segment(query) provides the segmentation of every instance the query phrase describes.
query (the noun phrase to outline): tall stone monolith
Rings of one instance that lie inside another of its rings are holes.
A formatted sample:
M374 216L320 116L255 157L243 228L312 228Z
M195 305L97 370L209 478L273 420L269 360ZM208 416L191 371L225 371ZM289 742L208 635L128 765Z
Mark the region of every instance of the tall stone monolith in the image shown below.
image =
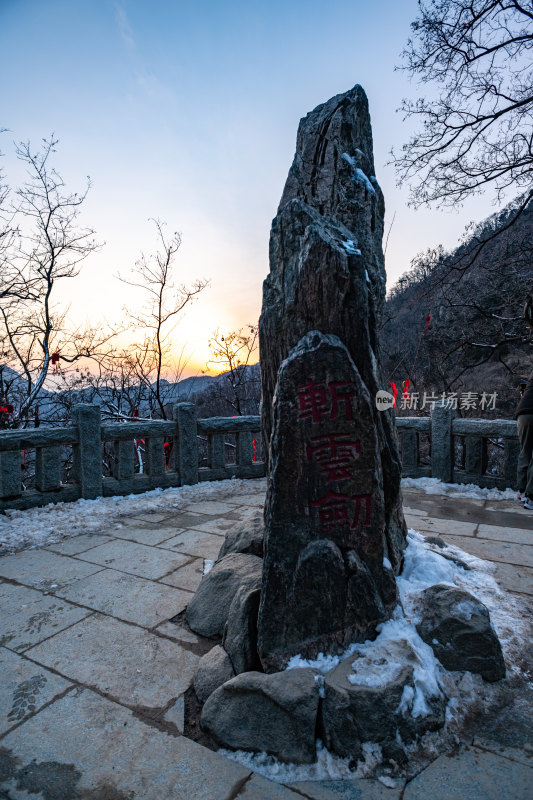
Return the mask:
M385 294L385 273L382 247L384 200L374 173L371 127L366 94L359 85L318 107L300 122L296 153L272 227L270 242L270 273L264 283L260 333L263 430L269 449L267 501L265 516L265 555L258 644L263 667L268 670L281 669L296 652L310 657L321 651L338 653L347 643L374 635L376 624L389 616L396 601L394 574L400 570L406 530L401 506L400 483L401 470L392 411L377 411L374 400L377 390L384 388L379 355L378 330Z

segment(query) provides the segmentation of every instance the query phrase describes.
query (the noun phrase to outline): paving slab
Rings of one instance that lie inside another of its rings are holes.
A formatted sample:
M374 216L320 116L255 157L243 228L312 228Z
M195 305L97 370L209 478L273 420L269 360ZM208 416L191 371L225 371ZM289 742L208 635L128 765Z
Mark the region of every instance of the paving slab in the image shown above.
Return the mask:
M227 498L227 504L238 505L252 506L255 508L263 508L265 501L265 490L263 489L256 492L246 494L232 495L231 498Z
M78 555L80 559L142 577L154 580L164 576L190 560L180 553L170 553L166 550L120 539L119 538Z
M204 558L195 558L192 561L160 579L160 582L195 593L203 577Z
M210 559L216 559L223 544L223 540L220 536L204 532L192 530L182 532L177 536L161 544L160 548L170 549L189 556L189 560L193 556Z
M404 505L403 508L404 514L407 516L420 516L427 517L427 512L413 507L411 507Z
M234 512L234 506L224 502L216 501L202 501L200 502L195 502L188 505L183 509L186 512L206 514L216 516Z
M167 621L156 627L156 632L169 637L176 641L191 644L197 644L201 641L193 632L178 624ZM211 644L214 646L214 642Z
M500 563L495 565L494 576L498 582L504 586L508 591L515 592L531 596L533 596L533 569L527 567Z
M99 571L103 567L42 549L26 550L16 554L0 557L0 576L28 585L45 590L52 590L66 586L76 580Z
M99 696L86 688L73 691L36 715L6 736L2 742L4 771L2 786L10 800L33 800L36 796L50 800L84 797L103 800L224 800L236 795L241 784L247 779L250 771L182 736L172 736L147 725L126 709Z
M111 532L114 537L137 542L137 543L154 546L176 535L176 529L172 526L151 526L135 521L136 524L130 524L114 527Z
M40 666L36 665L25 658L0 646L0 673L2 677L0 684L0 735L22 721L70 687L72 683Z
M254 774L246 783L240 793L237 795L236 800L301 800L301 794L295 792L283 785L269 780L258 774Z
M53 543L43 549L66 555L75 555L112 540L110 536L95 533L91 533L72 537L68 539Z
M427 517L417 517L416 521L415 530L422 532L430 532L434 535L442 535L444 532L449 535L470 536L474 536L477 526L477 524L441 518Z
M414 508L425 512L427 516L475 523L507 525L531 529L533 522L533 513L524 509L518 502L508 501L490 501L441 495L429 495L418 490L402 489L404 503L410 508Z
M533 546L529 545L522 545L511 542L494 541L492 540L449 535L448 531L442 530L439 534L444 540L448 540L450 544L455 545L469 553L480 558L494 562L499 562L521 566L533 567Z
M157 525L163 522L170 517L173 517L175 512L165 510L167 511L157 511L133 514L128 515L122 518L124 521L131 520L137 522L152 524Z
M0 644L14 651L21 652L87 617L91 612L49 595L45 595L36 590L3 582L0 586L0 607L2 611L0 618Z
M352 780L335 780L296 782L290 786L312 800L399 800L405 783L403 780L395 780L396 787L391 788L376 780L360 779ZM440 800L438 793L431 796L429 794L424 800Z
M533 519L532 521L532 527L529 531L522 528L515 528L507 526L479 524L476 536L480 538L511 542L527 545L533 545Z
M67 678L98 689L129 706L141 706L160 709L186 691L191 684L199 657L172 641L110 617L96 614L66 631L27 651L26 655L40 664L58 671Z
M427 800L432 797L441 800L524 800L532 796L533 769L510 759L475 748L461 749L455 756L449 753L438 758L427 768L407 784L402 800Z
M210 515L206 514L181 511L176 511L176 513L165 520L165 526L171 525L170 526L184 529L195 528L200 524L207 522L211 519Z
M193 593L157 583L112 569L104 569L99 572L75 582L62 590L58 590L58 595L72 602L141 626L151 628L183 611L192 598Z
M222 537L240 521L240 518L236 519L230 519L223 517L216 518L212 518L208 521L194 526L195 530L211 533Z
M533 741L525 742L522 748L515 748L506 746L481 736L474 736L473 745L481 750L488 751L500 756L523 764L528 767L533 767Z
M182 694L169 708L164 715L164 720L165 720L175 725L178 731L183 735L185 723L185 698Z

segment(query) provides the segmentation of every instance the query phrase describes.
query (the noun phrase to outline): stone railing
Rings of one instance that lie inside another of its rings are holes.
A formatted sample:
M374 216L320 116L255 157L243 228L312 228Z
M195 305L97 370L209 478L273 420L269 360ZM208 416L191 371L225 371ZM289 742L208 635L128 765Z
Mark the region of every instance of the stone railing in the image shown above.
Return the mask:
M454 410L437 405L432 409L430 417L397 417L396 422L401 442L402 460L402 475L406 477L435 477L445 482L470 483L489 488L516 488L517 466L519 451L516 420L492 419L487 420L456 418ZM494 475L486 472L488 463L488 440L498 441L502 449L503 463L503 475ZM420 460L420 433L430 437L430 465L421 465ZM455 465L455 442L460 437L464 439L464 470Z
M138 493L159 487L165 488L233 477L250 478L265 476L265 463L254 460L254 438L260 443L260 416L196 419L196 406L190 403L175 404L171 421L158 420L102 423L98 406L81 404L74 407L71 427L14 430L0 433L0 510L8 508L24 509L56 502ZM22 453L28 459L27 452L35 454L35 488L25 492L22 481ZM135 440L143 440L143 475L135 472ZM235 435L235 463L227 464L225 454L227 448L226 439L231 434ZM103 445L110 451L111 477L102 477ZM71 483L62 484L63 465L70 454L72 460ZM199 466L199 440L204 446L207 440L207 466ZM171 445L165 454L165 442Z
M0 433L0 510L11 508L23 509L55 502L139 493L159 487L165 488L233 477L252 478L265 476L265 463L259 460L254 461L254 439L260 443L260 416L196 418L196 408L191 402L174 405L173 420L102 423L99 407L82 404L74 407L72 425L67 427L18 430ZM515 420L454 419L454 411L436 405L429 417L397 417L396 422L401 442L403 475L407 477L435 477L446 482L473 483L484 487L515 488L519 446ZM488 439L501 440L504 458L503 476L486 474ZM23 490L21 464L21 454L28 451L35 451L35 489ZM455 468L455 441L456 437L464 437L465 448L464 469ZM430 438L430 465L420 464L420 433ZM135 440L143 439L143 475L135 472ZM102 445L111 451L111 477L102 477ZM235 463L226 463L227 435L236 435ZM61 484L63 465L70 451L72 455L71 483ZM199 466L199 438L203 445L207 439L207 466ZM165 453L165 441L171 445L169 459Z

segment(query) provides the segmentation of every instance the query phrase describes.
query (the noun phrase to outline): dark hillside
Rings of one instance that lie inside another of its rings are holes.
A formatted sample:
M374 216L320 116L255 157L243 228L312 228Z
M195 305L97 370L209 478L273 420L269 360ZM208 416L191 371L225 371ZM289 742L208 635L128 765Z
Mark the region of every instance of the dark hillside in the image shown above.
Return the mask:
M447 253L440 247L418 256L411 268L392 289L387 300L380 338L384 373L387 381L394 381L401 392L402 381L409 379L412 390L438 394L454 392L498 393L495 416L511 416L517 399L517 387L520 379L529 375L533 368L533 330L523 318L524 306L528 295L533 293L533 202L516 218L515 203L469 231L462 244L453 253Z

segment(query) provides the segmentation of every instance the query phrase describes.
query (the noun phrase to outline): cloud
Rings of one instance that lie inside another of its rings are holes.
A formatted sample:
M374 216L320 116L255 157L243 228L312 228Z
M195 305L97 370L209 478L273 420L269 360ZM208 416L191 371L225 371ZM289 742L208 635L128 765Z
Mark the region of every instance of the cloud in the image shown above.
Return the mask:
M117 3L115 7L117 21L120 35L126 47L132 50L136 48L136 44L132 29L125 10L123 6Z

